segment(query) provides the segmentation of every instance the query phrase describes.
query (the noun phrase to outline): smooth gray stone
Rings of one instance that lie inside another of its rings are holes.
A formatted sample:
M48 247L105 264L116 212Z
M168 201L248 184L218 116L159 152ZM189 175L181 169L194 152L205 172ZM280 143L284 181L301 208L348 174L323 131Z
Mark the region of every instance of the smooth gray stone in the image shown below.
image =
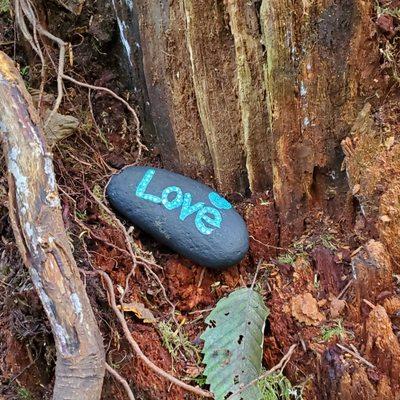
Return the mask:
M243 219L234 209L230 203L208 186L181 175L166 170L149 167L138 167L132 166L126 168L111 178L106 191L107 197L110 203L117 212L162 243L198 264L215 269L222 269L238 263L248 251L249 239L247 228Z

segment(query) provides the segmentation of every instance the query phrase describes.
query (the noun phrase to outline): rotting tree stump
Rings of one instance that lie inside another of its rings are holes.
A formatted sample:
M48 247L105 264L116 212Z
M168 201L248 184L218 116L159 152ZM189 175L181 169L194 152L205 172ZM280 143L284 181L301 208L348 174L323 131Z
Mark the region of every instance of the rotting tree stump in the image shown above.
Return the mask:
M335 219L348 219L345 214L352 212L348 199L348 182L341 166L343 158L340 142L348 133L365 100L384 90L379 64L380 55L373 20L375 2L371 0L303 1L279 0L181 0L139 1L113 0L120 29L121 40L130 66L132 83L135 93L145 106L142 110L142 119L151 118L154 125L161 155L165 166L191 175L213 180L221 192L258 193L272 188L281 226L280 241L284 247L307 228L307 217L318 209Z
M57 350L56 377L53 398L57 400L77 399L84 400L96 400L100 399L105 368L105 358L102 338L72 253L70 244L65 231L53 168L52 155L48 152L40 122L24 84L12 62L4 53L0 52L0 130L2 134L3 149L8 169L9 193L9 214L17 245L40 298L52 328Z

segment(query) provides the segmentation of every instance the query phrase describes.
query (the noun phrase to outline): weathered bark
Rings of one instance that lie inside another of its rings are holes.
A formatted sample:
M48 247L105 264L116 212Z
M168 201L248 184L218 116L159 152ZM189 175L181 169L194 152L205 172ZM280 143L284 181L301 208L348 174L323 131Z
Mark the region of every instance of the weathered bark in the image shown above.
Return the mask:
M122 72L125 77L127 86L133 91L135 95L136 109L140 117L141 126L145 137L151 146L155 141L155 125L157 126L156 120L152 118L151 111L151 105L145 79L143 63L143 54L140 39L137 4L133 1L117 0L112 0L113 8L117 16L117 22L119 34L121 42L121 48L117 48L122 55L120 57L121 61L120 63ZM163 131L157 131L159 142L161 142L161 136ZM172 145L170 153L174 153Z
M347 185L341 166L342 153L339 144L362 105L360 101L373 87L367 87L365 76L371 72L371 63L374 67L379 59L378 44L370 40L373 27L370 18L374 5L372 1L351 0L321 1L263 0L260 12L260 17L266 54L266 79L273 137L273 182L274 194L280 214L280 222L283 227L281 242L288 243L293 237L293 232L299 232L303 229L305 217L309 211L318 208L332 213L343 209L344 195ZM372 86L373 77L368 77L368 85Z
M385 244L394 261L395 272L400 272L400 180L399 176L400 166L400 144L397 139L400 134L400 128L397 120L390 118L391 110L397 110L398 102L391 101L379 108L373 116L371 104L367 103L360 112L353 126L349 135L342 143L343 149L346 155L345 160L346 169L350 186L355 196L360 204L361 212L368 222L370 230Z
M366 340L365 357L369 360L381 370L387 372L391 385L395 387L398 386L400 379L400 345L397 337L393 331L392 323L386 312L385 308L379 305L377 305L371 312L366 323Z
M363 299L368 300L373 303L377 302L378 297L381 293L388 292L390 293L393 289L393 267L388 253L382 243L371 239L364 247L352 260L352 267L356 278L354 282L355 298L352 302L350 307L354 316L353 320L359 319L362 314L360 308L363 304Z
M228 4L232 20L230 24L225 5L220 2L206 1L164 1L150 2L142 0L135 3L137 20L140 33L136 35L135 42L142 46L143 59L134 58L135 65L143 62L151 108L151 114L155 125L164 163L167 167L177 169L194 176L202 176L208 181L214 178L217 185L223 192L245 192L249 186L256 192L265 189L271 182L271 170L268 145L268 122L262 68L262 49L255 6L245 2ZM129 8L128 2L121 1L117 8L118 19L123 18ZM129 42L129 25L122 42Z
M24 84L12 62L4 53L0 52L0 129L3 133L3 147L8 169L9 187L9 213L17 244L51 324L57 350L56 378L53 398L57 400L68 399L96 400L100 398L105 367L102 338L72 254L70 245L64 228L53 168L52 155L48 152L38 117Z
M272 144L268 115L266 93L263 72L263 51L259 31L260 30L256 8L244 0L226 0L226 5L235 46L236 78L238 85L238 91L244 146L246 157L246 166L250 189L253 193L262 191L272 184L271 156L270 152Z
M235 82L235 55L233 38L230 32L228 22L225 18L223 5L219 2L198 0L185 0L184 4L187 27L186 40L190 55L193 81L197 100L197 105L213 161L215 178L222 191L231 191L238 190L243 192L246 188L247 182L243 143L240 128L240 119L237 89Z
M341 169L343 155L339 143L348 133L366 98L382 86L379 76L379 51L377 41L373 38L374 26L371 19L374 9L374 1L352 0L297 1L289 0L238 1L228 0L162 0L154 2L139 0L132 8L137 8L136 19L126 24L128 32L131 25L137 28L135 42L142 45L142 53L135 58L134 64L143 64L152 112L165 165L193 175L200 174L207 178L213 178L222 192L259 192L273 188L281 229L280 242L285 245L303 231L309 214L321 209L337 219L347 210L343 205L348 197L348 187L345 174ZM122 9L128 10L132 2L120 0L117 14L123 19Z

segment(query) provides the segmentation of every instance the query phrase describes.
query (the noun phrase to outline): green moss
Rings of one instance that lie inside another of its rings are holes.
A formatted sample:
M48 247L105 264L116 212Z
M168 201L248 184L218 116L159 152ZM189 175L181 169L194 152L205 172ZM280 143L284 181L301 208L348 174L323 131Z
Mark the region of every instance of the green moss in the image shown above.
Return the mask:
M180 325L176 330L173 329L171 323L161 322L158 325L158 329L163 343L173 359L173 360L177 360L179 356L183 356L187 361L188 359L200 363L200 349L192 343L186 334L182 330Z
M296 259L296 254L292 253L293 252L289 252L279 256L277 259L280 265L281 264L293 265L295 263Z
M7 13L10 11L10 0L0 0L0 14Z
M330 250L337 250L337 245L336 240L334 236L330 234L323 234L325 235L321 235L321 242L324 247Z
M321 328L321 339L325 342L329 342L331 339L336 338L339 340L342 340L349 336L350 338L354 336L353 332L349 331L346 330L343 325L341 319L336 320L336 325L332 326L329 327L325 326Z
M302 400L302 388L299 386L293 386L289 380L284 376L282 372L272 374L263 379L257 382L262 394L262 400Z
M23 387L20 387L18 390L17 394L19 399L24 400L31 400L33 398L29 390Z

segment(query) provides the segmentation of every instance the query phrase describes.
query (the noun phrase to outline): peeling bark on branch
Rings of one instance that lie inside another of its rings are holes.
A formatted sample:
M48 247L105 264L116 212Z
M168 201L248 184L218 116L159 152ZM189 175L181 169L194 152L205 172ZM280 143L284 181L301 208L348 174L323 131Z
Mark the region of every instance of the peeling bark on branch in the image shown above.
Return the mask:
M63 224L60 205L53 168L52 155L48 152L38 117L22 80L12 62L4 53L0 52L0 130L2 131L3 147L8 169L9 191L9 213L17 245L30 274L52 327L57 349L56 379L53 398L57 400L77 399L84 400L96 400L100 398L105 368L102 338L79 274Z

